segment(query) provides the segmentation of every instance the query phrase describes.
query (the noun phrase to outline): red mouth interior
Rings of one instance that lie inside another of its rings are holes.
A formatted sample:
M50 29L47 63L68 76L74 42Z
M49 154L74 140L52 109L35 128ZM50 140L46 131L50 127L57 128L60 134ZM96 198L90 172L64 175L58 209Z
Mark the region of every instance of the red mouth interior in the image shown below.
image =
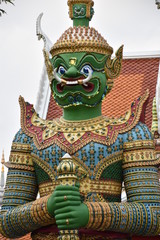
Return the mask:
M82 85L82 86L86 92L92 92L94 89L94 84L89 82L88 84L87 82L87 86ZM59 93L63 92L63 90L65 86L64 86L61 84L57 84L57 88L58 92L61 92ZM68 85L71 86L77 86L75 85Z
M85 91L88 92L92 92L94 89L94 84L89 82L88 84L87 82L87 86L82 85Z

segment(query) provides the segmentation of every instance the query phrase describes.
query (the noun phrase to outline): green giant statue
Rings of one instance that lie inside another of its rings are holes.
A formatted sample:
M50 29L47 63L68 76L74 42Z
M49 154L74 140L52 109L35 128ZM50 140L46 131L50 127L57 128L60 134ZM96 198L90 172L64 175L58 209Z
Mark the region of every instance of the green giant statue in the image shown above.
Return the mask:
M73 26L66 30L56 43L48 51L47 38L42 32L38 32L39 37L45 41L44 54L51 90L56 103L63 109L63 115L60 119L46 120L41 119L35 111L32 105L26 102L20 96L21 118L21 128L15 136L13 142L9 162L5 165L9 167L1 215L1 233L8 238L16 238L32 232L32 239L131 239L132 235L153 236L160 234L160 192L158 174L159 159L157 159L151 134L146 125L140 122L143 105L148 96L148 92L133 102L129 111L122 117L118 119L111 119L101 114L101 104L103 99L113 86L113 79L120 74L123 47L120 47L116 54L115 59L111 57L113 50L102 36L93 28L88 27L94 12L92 0L68 0L69 14L73 22ZM123 180L127 195L127 202L121 202L121 193ZM39 191L40 198L35 199Z

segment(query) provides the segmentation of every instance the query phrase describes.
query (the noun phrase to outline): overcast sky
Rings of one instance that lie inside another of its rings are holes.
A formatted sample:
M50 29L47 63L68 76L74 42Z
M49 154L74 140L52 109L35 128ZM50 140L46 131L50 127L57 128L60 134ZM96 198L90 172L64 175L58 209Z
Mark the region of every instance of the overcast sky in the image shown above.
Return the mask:
M43 29L54 43L66 29L72 25L72 21L68 18L68 11L67 0L15 0L15 6L2 4L0 6L6 9L8 15L3 15L0 19L0 81L1 85L0 90L0 109L1 113L0 118L0 158L4 147L6 162L8 159L11 143L14 136L20 127L20 114L18 100L19 95L22 95L26 101L35 104L36 100L43 63L43 53L42 55L43 42L38 41L35 33L36 19L41 12L44 12L42 24ZM90 25L96 28L116 51L120 45L124 44L124 52L160 51L160 13L155 4L155 0L95 0L95 14Z

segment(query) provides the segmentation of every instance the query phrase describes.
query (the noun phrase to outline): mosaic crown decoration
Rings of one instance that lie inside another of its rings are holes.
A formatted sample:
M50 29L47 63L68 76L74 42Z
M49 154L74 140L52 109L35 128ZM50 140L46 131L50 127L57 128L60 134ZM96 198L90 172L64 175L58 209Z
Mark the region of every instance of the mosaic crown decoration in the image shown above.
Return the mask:
M113 49L109 45L105 39L98 32L98 31L93 28L89 28L89 21L91 20L94 13L93 7L94 3L92 0L70 0L68 1L69 11L69 15L70 17L73 21L73 27L71 27L62 34L62 35L54 45L51 49L50 52L53 58L56 55L61 53L74 52L79 51L77 52L82 52L86 51L90 52L94 52L102 54L111 54L113 53Z
M95 3L91 0L68 0L69 11L69 15L71 19L76 18L83 18L85 17L89 19L90 21L92 17L94 12L93 8L94 4ZM79 6L77 6L79 4L85 4L82 8ZM76 6L73 6L75 5L76 3Z
M61 53L74 52L78 51L79 52L86 52L84 51L90 52L94 52L102 54L110 54L110 56L113 52L113 49L109 45L105 39L93 28L82 26L78 26L80 27L71 27L62 34L62 35L59 39L54 45L51 49L50 54L51 52L52 57L56 55Z

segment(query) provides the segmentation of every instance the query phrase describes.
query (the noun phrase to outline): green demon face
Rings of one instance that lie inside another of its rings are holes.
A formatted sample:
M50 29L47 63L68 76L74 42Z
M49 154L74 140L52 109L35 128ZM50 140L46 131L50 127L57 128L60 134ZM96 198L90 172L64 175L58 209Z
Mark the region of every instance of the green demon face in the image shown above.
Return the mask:
M104 70L105 65L107 56L101 54L89 53L91 54L85 53L67 53L63 54L56 55L51 61L54 69L54 78L51 84L51 86L55 100L61 107L66 108L71 106L75 106L80 105L93 107L100 103L103 98L106 94L107 90L106 80L106 76Z

